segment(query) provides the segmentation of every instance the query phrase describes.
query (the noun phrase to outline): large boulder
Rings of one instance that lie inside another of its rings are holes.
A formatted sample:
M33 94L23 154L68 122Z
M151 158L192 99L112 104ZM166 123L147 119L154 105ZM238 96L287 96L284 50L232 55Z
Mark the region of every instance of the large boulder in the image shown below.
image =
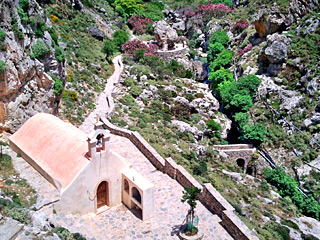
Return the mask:
M103 40L105 36L104 32L101 31L98 27L94 26L91 26L87 28L88 33L93 37L101 41L103 41Z
M178 36L177 31L170 26L165 20L160 20L162 21L155 22L153 26L154 28L155 37L159 45L162 46L166 42L170 42L174 43L178 38Z
M290 41L286 36L275 33L276 34L269 35L267 38L267 44L263 49L258 59L260 70L264 73L268 73L272 76L277 76L280 71L283 70L284 64L288 55L288 50L290 42Z
M192 62L192 66L196 76L196 80L203 81L205 80L208 74L208 69L207 64L204 63L199 60L196 60Z

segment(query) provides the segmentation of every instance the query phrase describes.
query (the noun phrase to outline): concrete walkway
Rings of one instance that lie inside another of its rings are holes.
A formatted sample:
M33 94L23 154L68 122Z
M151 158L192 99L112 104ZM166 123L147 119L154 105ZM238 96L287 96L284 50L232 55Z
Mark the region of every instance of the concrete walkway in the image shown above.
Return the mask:
M113 99L111 95L115 86L115 85L119 80L121 72L122 74L123 69L122 56L120 55L116 57L115 57L112 62L113 62L115 69L113 74L107 81L107 83L104 90L99 96L96 100L95 103L96 107L94 111L92 111L79 128L81 130L87 134L94 130L93 129L94 124L97 122L97 116L104 116L111 113L114 109L114 103Z

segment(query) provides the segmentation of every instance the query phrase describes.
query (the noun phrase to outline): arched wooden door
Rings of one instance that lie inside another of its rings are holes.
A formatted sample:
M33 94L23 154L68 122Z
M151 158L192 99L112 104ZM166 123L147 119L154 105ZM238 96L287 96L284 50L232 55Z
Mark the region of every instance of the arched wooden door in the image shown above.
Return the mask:
M104 181L100 183L97 189L97 208L98 208L102 207L106 205L109 206L108 186L108 182L106 181Z

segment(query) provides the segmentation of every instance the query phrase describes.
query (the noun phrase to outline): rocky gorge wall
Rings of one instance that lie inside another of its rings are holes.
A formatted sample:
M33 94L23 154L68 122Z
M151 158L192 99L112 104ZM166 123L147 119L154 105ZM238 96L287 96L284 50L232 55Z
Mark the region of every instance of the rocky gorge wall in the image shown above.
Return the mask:
M222 220L220 223L234 239L241 240L257 240L258 238L254 234L235 214L234 209L221 195L211 184L205 184L202 186L181 166L177 164L174 160L170 158L164 159L156 152L150 144L146 142L144 138L137 132L133 132L128 130L117 127L112 124L105 118L101 117L100 119L103 123L105 129L109 130L112 134L122 136L128 138L148 159L158 170L168 175L185 187L196 187L202 190L199 197L199 201L209 209L213 214L217 214Z
M45 72L50 72L57 75L62 81L65 75L64 63L54 60L54 49L52 45L52 39L48 31L44 31L43 37L39 37L34 33L34 29L28 25L22 24L17 9L19 2L18 0L5 0L0 2L0 30L5 31L5 37L2 43L3 48L0 51L0 61L5 62L5 68L4 72L0 74L0 133L4 131L9 132L14 132L29 118L38 112L53 113L57 112L57 98L52 89L55 81ZM47 44L51 52L45 59L41 60L31 57L32 45L39 39ZM51 23L46 17L42 9L35 0L29 0L28 17L34 16L46 22L49 27ZM14 20L17 23L13 24Z

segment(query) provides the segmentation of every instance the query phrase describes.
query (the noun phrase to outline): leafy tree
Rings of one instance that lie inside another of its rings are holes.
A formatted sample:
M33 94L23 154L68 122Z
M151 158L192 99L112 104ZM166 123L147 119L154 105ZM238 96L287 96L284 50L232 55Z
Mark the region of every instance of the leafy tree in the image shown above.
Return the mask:
M230 39L225 31L221 31L219 30L217 31L216 31L211 35L209 40L209 44L212 43L216 43L216 42L220 43L225 47L229 44L230 40Z
M51 52L50 49L42 40L38 39L35 44L32 45L32 53L31 57L33 58L37 58L42 59Z
M254 143L258 145L259 145L265 142L266 136L266 129L264 125L260 123L252 125L250 125L248 124L244 126L242 130L246 138L249 139Z
M260 78L252 74L250 74L245 77L243 77L239 78L238 83L238 89L241 90L246 91L252 96L254 96L261 82Z
M232 60L234 53L234 52L230 50L224 49L219 53L213 62L211 62L209 67L210 69L210 71L215 71L221 68L221 67L225 67L229 65L229 64Z
M138 11L142 9L143 5L141 4L143 3L142 0L115 0L113 4L115 7L116 11L117 11L126 19L138 13Z
M216 42L214 43L210 43L208 48L207 57L207 61L210 63L216 58L218 54L222 52L225 48L220 42Z
M226 69L222 67L222 68L216 71L212 72L210 72L209 76L209 80L211 80L211 90L212 88L214 92L215 90L221 82L226 81L233 81L233 75L230 71L229 69Z
M218 89L219 95L223 102L227 104L231 102L233 98L234 95L238 93L237 85L235 81L223 81L222 83L218 84Z
M106 54L106 58L108 58L113 55L116 50L116 46L115 46L113 41L109 39L105 39L104 42L102 50L102 52Z
M231 102L230 103L231 108L236 112L241 111L246 111L250 109L253 105L252 99L250 95L236 94L233 98Z
M136 50L133 55L135 61L140 61L138 60L143 59L145 51L144 49L138 49L140 50Z
M164 18L161 7L159 6L158 5L159 2L149 2L146 4L142 6L144 7L138 10L138 14L144 16L145 18L149 18L154 21L158 21Z
M194 210L196 207L197 203L196 201L201 191L202 190L195 187L184 187L183 195L181 201L182 203L186 202L189 204L190 208L189 212L188 210L187 221L187 227L186 231L190 231L192 232L194 228L195 228L193 224L194 220Z
M121 45L129 40L129 36L128 33L122 30L118 30L114 32L113 37L113 41L114 45L118 47L119 49Z
M235 122L239 125L240 128L242 128L246 125L248 124L249 120L249 114L247 113L241 112L237 112L236 114L235 112L234 118Z

